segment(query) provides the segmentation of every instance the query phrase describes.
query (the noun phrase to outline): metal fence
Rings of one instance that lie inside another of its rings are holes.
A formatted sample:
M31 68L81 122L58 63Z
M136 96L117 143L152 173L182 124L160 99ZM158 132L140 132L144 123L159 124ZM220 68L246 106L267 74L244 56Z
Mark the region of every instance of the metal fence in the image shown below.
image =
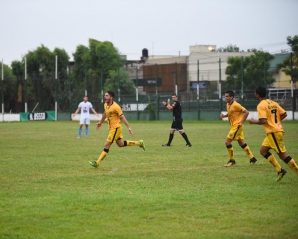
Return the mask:
M132 79L135 83L137 90L135 94L122 94L120 89L115 90L116 95L114 100L120 105L129 119L142 120L154 120L170 119L167 109L162 105L162 101L167 101L176 90L183 109L183 114L185 119L219 119L219 113L225 110L225 102L224 97L225 87L223 87L219 95L218 82L199 82L199 86L194 86L194 82L188 83L183 67L179 74L171 72L159 72L156 76L149 75L143 79ZM4 113L14 113L38 111L39 112L57 110L57 120L70 120L72 113L76 110L78 105L82 100L84 95L88 95L90 101L97 112L103 112L103 106L104 104L102 87L104 82L101 78L95 79L71 79L71 77L64 79L55 79L54 75L38 76L30 76L26 79L3 79L0 84L2 97L2 103L4 107ZM287 90L279 91L273 90L268 92L270 98L277 101L287 110L297 111L297 89L294 93L294 97L291 96L291 92ZM254 91L242 91L239 89L232 89L235 93L235 100L240 103L249 110L255 110L258 103L254 95ZM158 82L158 79L168 79L163 81Z

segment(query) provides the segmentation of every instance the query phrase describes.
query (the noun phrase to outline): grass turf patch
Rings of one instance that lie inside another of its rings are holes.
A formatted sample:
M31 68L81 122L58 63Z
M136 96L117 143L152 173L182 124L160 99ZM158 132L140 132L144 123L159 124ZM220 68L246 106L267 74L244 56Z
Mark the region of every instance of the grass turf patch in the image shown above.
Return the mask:
M279 182L274 182L277 174L273 166L258 154L265 133L262 126L245 124L245 140L258 160L257 165L249 166L249 160L237 142L233 143L237 165L227 168L222 166L229 160L224 142L230 128L227 122L215 121L184 121L184 127L193 147L187 148L183 139L176 131L171 147L161 147L168 140L170 121L137 122L133 120L130 124L136 136L131 137L124 125L124 139L136 140L143 139L146 146L145 152L139 147L118 148L115 144L111 147L110 152L97 169L88 164L88 160L96 160L102 151L108 132L105 124L100 131L95 131L95 123L91 124L88 138L77 139L78 124L74 122L22 122L1 123L0 150L1 154L0 167L0 238L296 238L298 222L298 194L297 189L298 177L290 168L278 159L280 163L289 173ZM298 123L294 121L287 121L283 123L286 132L285 141L288 152L298 163L298 152L297 143Z

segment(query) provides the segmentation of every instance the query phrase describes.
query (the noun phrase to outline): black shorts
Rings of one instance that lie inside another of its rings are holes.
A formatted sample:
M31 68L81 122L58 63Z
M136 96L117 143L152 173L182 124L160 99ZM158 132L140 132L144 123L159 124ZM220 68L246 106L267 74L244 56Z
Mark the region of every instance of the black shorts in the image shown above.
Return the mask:
M171 127L172 130L180 131L183 130L183 126L182 123L183 119L182 118L180 119L173 120Z

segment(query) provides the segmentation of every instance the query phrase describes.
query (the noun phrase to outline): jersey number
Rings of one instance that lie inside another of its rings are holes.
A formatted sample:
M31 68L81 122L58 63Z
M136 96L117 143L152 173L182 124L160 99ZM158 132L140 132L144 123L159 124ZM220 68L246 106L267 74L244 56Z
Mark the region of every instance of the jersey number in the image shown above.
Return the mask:
M274 114L275 122L276 124L277 122L277 120L276 109L270 111L272 112L270 113Z

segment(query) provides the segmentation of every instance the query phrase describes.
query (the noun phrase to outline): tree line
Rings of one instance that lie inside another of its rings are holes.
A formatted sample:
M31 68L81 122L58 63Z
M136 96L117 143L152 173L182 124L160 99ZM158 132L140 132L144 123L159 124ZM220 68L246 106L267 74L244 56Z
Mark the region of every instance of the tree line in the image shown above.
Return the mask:
M128 74L123 68L125 60L121 58L119 51L110 41L100 41L93 39L89 39L89 46L78 45L73 55L74 61L71 65L69 61L70 57L64 49L56 48L52 51L42 45L24 55L23 59L19 61L13 61L10 67L4 64L4 79L6 80L1 82L2 102L4 102L6 110L12 109L15 113L23 110L23 102L32 100L36 102L41 102L41 107L45 110L53 108L54 101L61 102L62 108L71 96L75 102L80 102L84 93L69 95L79 89L85 89L89 94L99 98L103 97L98 91L98 89L117 91L119 89L123 95L135 94L135 86ZM270 86L274 83L274 79L268 72L271 61L275 58L271 54L262 50L251 49L252 55L245 57L229 57L226 71L227 79L225 83L225 88L234 89L241 89L245 84L245 90L252 90L258 85ZM287 43L291 48L291 54L279 65L277 69L282 69L285 74L292 77L293 82L298 81L298 34L293 37L287 36ZM231 44L225 47L220 47L217 51L226 52L240 52L239 47ZM56 71L56 55L57 57L57 76ZM27 79L25 79L25 69L27 74ZM0 71L2 75L2 67Z

